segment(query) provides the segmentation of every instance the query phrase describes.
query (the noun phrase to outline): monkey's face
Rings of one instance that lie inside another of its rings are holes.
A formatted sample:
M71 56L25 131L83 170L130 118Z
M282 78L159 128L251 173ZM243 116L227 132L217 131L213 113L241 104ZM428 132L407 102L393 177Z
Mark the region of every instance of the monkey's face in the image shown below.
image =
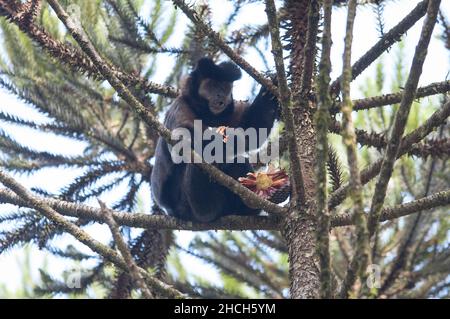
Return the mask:
M214 114L219 114L224 111L227 106L232 102L232 82L226 82L218 81L210 79L205 79L201 81L199 88L199 95L203 98L207 100L210 111Z

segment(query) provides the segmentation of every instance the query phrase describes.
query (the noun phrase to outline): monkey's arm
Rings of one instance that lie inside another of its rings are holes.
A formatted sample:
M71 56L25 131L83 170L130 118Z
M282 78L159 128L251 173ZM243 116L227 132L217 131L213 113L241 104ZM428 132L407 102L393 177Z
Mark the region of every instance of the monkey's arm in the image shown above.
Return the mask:
M269 135L274 123L275 119L279 119L279 104L277 98L264 87L263 86L251 105L247 107L243 114L241 122L241 126L243 129L254 128L258 131L260 129L267 129L267 136ZM266 141L264 137L260 138L258 133L258 148Z
M253 127L257 129L260 128L265 128L269 130L272 128L275 119L279 117L279 104L277 98L264 87L262 87L253 102L246 110L243 115L242 122L242 127L245 128Z
M174 104L172 108L168 111L165 122L166 127L172 130L172 136L177 139L181 138L183 144L178 144L175 148L169 147L170 151L174 150L178 159L180 154L179 152L182 147L184 156L190 156L184 151L189 151L189 148L193 149L200 155L202 155L205 161L221 169L223 168L226 162L227 146L222 135L215 130L218 128L212 128L207 126L202 122L198 122L194 123L195 119L194 115L184 105L178 104ZM210 150L214 150L211 158L203 155L210 155ZM193 157L189 157L192 161Z

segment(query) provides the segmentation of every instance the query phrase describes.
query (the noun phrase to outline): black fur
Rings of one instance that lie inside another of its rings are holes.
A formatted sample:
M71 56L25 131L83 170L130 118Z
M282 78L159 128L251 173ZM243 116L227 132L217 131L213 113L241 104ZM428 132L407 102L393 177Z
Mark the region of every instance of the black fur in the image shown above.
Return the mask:
M237 65L231 62L223 62L217 65L209 58L203 58L198 61L196 69L192 72L191 76L200 76L200 77L213 79L219 81L233 82L239 80L241 77L241 72Z
M205 222L212 221L223 216L232 214L241 215L250 215L259 214L258 210L247 207L237 195L214 181L194 164L185 163L173 164L167 143L160 137L157 145L154 165L151 178L151 184L153 197L157 204L166 209L168 214L186 220ZM250 127L271 129L278 112L278 103L275 97L263 87L251 105L232 101L221 114L215 115L209 111L208 101L198 95L198 89L201 81L208 78L220 81L232 82L240 78L241 72L234 63L226 62L216 65L211 59L202 58L188 78L182 91L182 95L175 100L168 111L164 122L167 128L171 130L182 127L193 131L194 119L202 119L205 128L221 126L249 128ZM214 164L225 173L236 179L254 170L249 163L238 164L231 163L229 164Z

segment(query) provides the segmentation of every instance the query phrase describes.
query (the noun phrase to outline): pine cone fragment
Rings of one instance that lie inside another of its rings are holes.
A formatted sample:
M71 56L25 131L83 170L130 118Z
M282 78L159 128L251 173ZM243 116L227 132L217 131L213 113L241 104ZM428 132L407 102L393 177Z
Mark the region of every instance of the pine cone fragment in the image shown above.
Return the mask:
M241 184L257 194L258 195L274 203L278 204L283 202L289 197L290 193L290 189L289 178L285 171L281 169L275 169L270 167L267 172L249 172L246 177L240 177L238 180Z

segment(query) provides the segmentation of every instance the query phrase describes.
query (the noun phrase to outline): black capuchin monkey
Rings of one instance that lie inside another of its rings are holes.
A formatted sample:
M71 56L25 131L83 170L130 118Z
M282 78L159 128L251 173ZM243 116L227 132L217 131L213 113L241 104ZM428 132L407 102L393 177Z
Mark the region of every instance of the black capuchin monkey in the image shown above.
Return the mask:
M279 105L277 99L263 86L252 103L234 101L232 96L233 82L241 78L241 71L234 63L226 62L215 64L210 58L202 58L187 78L180 96L176 98L167 113L163 124L169 129L185 128L194 131L194 120L202 120L202 128L223 126L242 129L253 128L257 130L264 127L269 133L279 112ZM151 187L153 198L159 206L165 209L169 215L185 220L201 222L209 222L226 215L257 215L260 211L247 207L238 196L223 186L213 180L194 163L181 163L175 164L172 160L169 146L164 139L160 137L156 146L155 161L151 178ZM252 166L248 162L240 163L219 164L215 166L234 179L244 176L249 172L253 172ZM260 146L265 141L257 141Z

